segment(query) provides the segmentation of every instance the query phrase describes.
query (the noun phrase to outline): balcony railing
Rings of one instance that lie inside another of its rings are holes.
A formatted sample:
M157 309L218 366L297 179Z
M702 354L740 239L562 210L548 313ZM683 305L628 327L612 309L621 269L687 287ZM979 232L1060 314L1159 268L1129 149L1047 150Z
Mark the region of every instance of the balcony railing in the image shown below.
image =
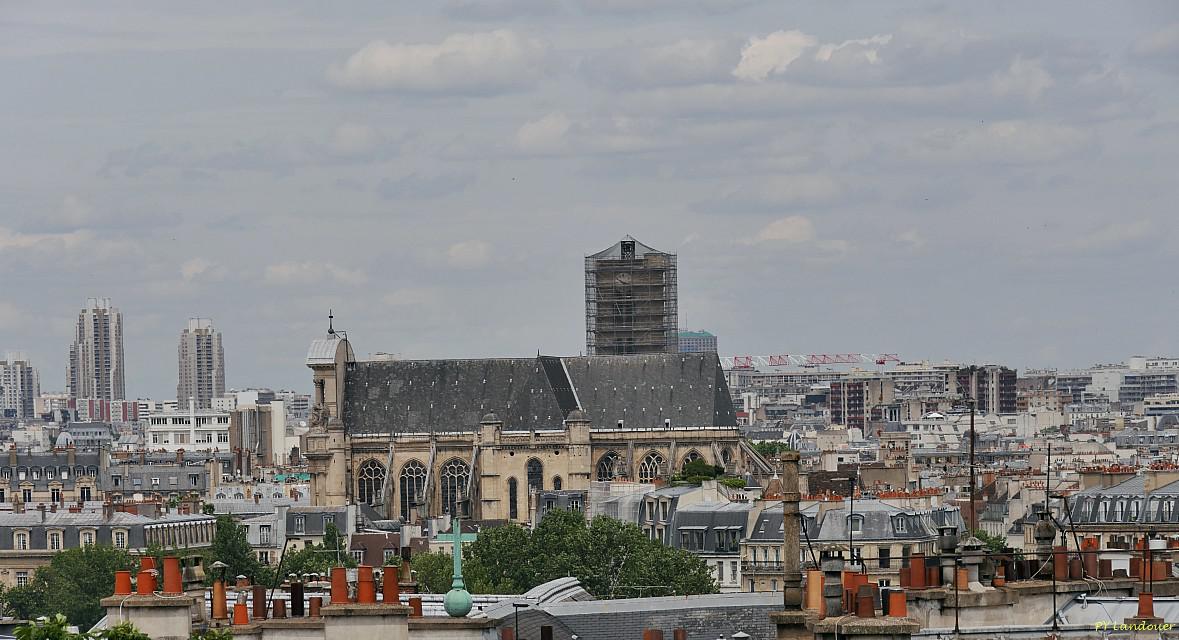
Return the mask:
M754 561L744 560L741 565L743 574L757 574L780 573L784 570L783 563L779 561Z

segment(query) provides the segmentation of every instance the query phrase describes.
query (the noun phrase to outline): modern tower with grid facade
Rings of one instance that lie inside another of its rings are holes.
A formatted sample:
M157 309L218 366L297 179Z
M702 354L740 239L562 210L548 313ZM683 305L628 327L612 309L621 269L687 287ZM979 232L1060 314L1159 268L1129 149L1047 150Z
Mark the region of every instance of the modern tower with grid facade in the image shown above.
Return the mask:
M593 356L663 353L676 353L679 347L678 332L677 255L661 252L627 236L611 247L585 258L585 278L587 354Z

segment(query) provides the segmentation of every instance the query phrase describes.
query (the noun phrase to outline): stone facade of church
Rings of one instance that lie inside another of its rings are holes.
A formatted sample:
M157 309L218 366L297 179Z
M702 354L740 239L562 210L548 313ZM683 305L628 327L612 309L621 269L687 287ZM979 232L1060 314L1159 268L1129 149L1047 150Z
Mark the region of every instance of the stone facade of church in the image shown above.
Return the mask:
M734 473L769 474L773 470L741 439L729 394L716 354L658 354L635 356L404 361L357 361L346 335L332 331L313 342L306 359L315 383L314 409L302 449L312 476L312 500L315 505L367 504L383 517L408 521L450 513L460 504L467 518L527 522L537 491L588 491L591 480L621 480L656 483L666 481L691 459L700 458Z

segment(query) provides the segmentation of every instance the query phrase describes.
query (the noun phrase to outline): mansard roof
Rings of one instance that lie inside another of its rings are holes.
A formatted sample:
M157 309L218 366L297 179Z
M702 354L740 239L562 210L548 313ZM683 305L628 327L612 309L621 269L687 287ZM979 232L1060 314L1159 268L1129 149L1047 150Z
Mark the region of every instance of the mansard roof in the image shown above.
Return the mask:
M504 424L505 430L534 430L561 429L571 410L580 409L594 427L615 427L620 419L626 427L662 427L667 419L675 426L707 427L736 425L735 413L718 357L712 353L674 353L641 355L471 359L459 360L404 360L349 362L346 371L342 418L350 434L375 434L415 432L468 432L476 430L482 416L493 411Z
M1072 498L1069 516L1076 524L1098 524L1143 526L1149 523L1162 524L1179 524L1179 480L1158 487L1148 492L1145 488L1145 475L1137 475L1111 487L1094 487L1078 493Z

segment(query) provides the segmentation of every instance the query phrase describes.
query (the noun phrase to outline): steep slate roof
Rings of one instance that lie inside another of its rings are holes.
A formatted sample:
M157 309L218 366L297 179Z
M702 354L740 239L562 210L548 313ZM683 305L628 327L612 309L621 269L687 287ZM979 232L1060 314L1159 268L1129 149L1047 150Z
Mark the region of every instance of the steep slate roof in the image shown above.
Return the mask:
M615 356L539 357L506 359L371 361L349 363L346 372L343 418L349 433L389 433L475 430L482 416L493 411L508 430L561 429L568 412L580 407L595 427L611 427L623 419L626 427L657 427L669 418L674 426L731 426L737 423L731 399L716 353Z
M936 537L939 520L956 517L947 511L938 514L939 509L927 510L902 509L879 500L865 499L855 501L854 515L864 518L861 533L854 536L857 541L870 541L895 539L902 540L919 539ZM847 523L849 502L845 501L838 506L827 511L819 518L818 503L802 509L803 515L808 518L807 532L813 542L844 542L848 539ZM897 531L893 519L903 519L905 523L904 531Z
M784 514L781 504L765 508L758 517L752 531L748 532L747 539L752 542L774 542L781 543L783 539Z

